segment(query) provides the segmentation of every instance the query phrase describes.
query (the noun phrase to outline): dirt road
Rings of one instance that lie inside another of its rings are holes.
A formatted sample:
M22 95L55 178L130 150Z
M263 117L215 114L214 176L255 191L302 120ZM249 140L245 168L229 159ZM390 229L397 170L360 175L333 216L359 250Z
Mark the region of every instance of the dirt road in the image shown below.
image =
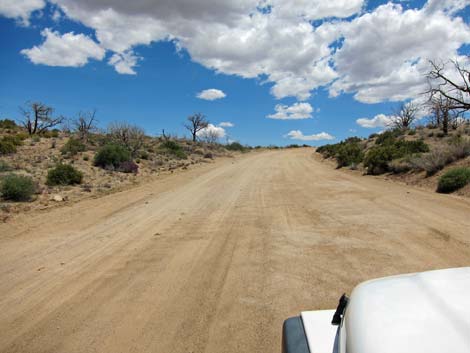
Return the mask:
M241 352L258 353L279 352L282 320L303 310L335 307L339 296L362 280L397 273L470 265L470 201L418 190L369 177L362 177L335 170L313 158L311 149L254 153L175 175L135 189L42 213L25 216L0 226L0 352L151 352L156 353Z

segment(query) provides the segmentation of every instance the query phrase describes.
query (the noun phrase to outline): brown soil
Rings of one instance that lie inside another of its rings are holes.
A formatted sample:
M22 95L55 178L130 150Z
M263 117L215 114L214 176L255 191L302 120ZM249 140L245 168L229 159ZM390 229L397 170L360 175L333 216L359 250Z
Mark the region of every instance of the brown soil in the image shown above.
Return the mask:
M284 319L307 309L334 308L340 295L365 279L407 272L470 265L470 200L455 196L441 195L391 182L333 169L313 158L311 149L290 149L249 154L233 159L225 159L125 191L50 210L28 212L0 225L0 352L7 352L270 352L280 352L281 325Z

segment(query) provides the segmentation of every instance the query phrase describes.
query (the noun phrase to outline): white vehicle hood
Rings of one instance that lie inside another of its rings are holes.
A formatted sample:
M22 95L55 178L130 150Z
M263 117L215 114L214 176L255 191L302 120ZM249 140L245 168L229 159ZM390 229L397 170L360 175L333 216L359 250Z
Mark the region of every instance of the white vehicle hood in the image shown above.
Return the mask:
M353 290L346 312L341 335L341 346L345 347L347 353L466 353L470 352L470 268L458 268L389 277L365 282L359 285Z

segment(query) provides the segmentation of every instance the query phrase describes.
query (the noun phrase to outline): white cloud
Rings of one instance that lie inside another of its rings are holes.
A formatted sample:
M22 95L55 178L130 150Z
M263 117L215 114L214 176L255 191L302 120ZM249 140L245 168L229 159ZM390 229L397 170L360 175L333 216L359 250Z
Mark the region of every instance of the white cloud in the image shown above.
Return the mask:
M365 118L361 118L356 120L356 123L362 127L367 128L388 127L392 123L394 119L393 116L388 116L383 114L379 114L372 118L371 119Z
M205 128L197 132L197 136L200 138L204 139L210 137L215 137L218 139L222 138L226 136L226 132L224 128L219 126L216 126L212 124L207 124L209 125Z
M198 98L211 101L224 98L226 97L226 94L222 91L218 89L207 89L198 93L196 96Z
M229 122L222 122L218 124L218 126L223 127L234 127L235 125L233 123Z
M106 51L102 48L90 38L82 34L75 34L72 32L66 33L62 35L47 28L40 33L46 39L41 45L28 49L21 50L21 53L26 56L35 64L40 64L52 66L60 66L79 67L85 65L90 59L103 60Z
M0 0L0 15L10 18L19 19L24 26L29 25L29 19L31 15L34 11L42 9L46 4L44 0Z
M387 100L394 101L400 101L410 98L414 98L427 89L425 75L429 68L428 63L429 59L453 58L458 56L457 50L465 43L470 41L470 27L457 17L453 19L441 11L431 12L425 8L404 10L401 5L389 3L378 7L372 12L356 18L352 22L341 24L341 30L344 36L344 43L334 56L335 66L340 78L331 86L330 93L333 97L343 92L355 93L355 99L365 103L375 103Z
M331 96L352 92L357 100L367 103L374 103L388 100L395 101L414 98L426 89L425 74L428 69L427 59L452 58L458 57L458 50L464 43L470 43L470 27L456 14L470 3L466 0L429 0L422 9L404 9L401 5L390 2L368 12L364 11L365 0L204 0L194 1L182 0L136 1L114 0L49 0L69 18L80 22L93 30L101 47L112 52L110 62L119 73L134 74L139 58L134 52L136 46L171 40L179 50L187 50L192 60L219 73L238 75L244 78L260 78L271 85L271 94L278 99L291 96L303 102L311 97L312 91L320 87L328 87ZM0 4L0 15L27 20L32 12L44 6L45 0L2 0ZM323 20L320 25L311 25L314 20Z
M331 140L333 140L335 137L325 132L323 132L316 134L309 135L305 135L299 130L293 130L283 136L286 138L289 138L293 140L310 141Z
M307 119L312 118L312 114L313 110L312 106L308 103L297 102L290 106L279 104L275 106L276 113L268 115L267 118L281 120L292 120Z
M131 50L126 52L113 54L108 63L113 66L118 73L122 74L135 75L136 73L134 69L141 57L136 56Z

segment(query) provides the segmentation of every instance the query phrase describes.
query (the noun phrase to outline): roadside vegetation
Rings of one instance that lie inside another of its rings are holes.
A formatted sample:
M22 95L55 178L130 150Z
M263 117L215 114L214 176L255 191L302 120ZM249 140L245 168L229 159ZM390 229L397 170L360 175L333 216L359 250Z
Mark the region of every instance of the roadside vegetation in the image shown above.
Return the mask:
M430 62L430 70L428 74L429 88L427 92L427 101L421 105L411 102L399 105L392 113L389 124L384 132L371 134L368 138L352 137L338 143L321 146L315 150L326 159L335 159L337 168L345 167L361 170L364 174L375 175L385 174L390 177L414 184L432 187L439 192L448 193L463 189L468 185L468 172L470 165L470 122L469 118L470 106L470 69L451 61L452 68L462 80L463 85L457 85L449 78L445 63ZM463 195L470 195L469 189Z
M204 115L198 113L187 118L184 125L190 132L190 138L167 134L164 130L157 136L150 136L139 126L125 122L113 122L104 129L99 127L96 110L79 112L76 117L70 119L56 113L53 108L41 102L28 102L20 109L21 117L18 121L0 118L0 213L7 214L18 212L34 207L39 208L49 207L62 201L79 199L91 195L108 193L164 173L187 169L192 165L211 162L214 158L250 151L252 147L244 146L237 142L221 143L218 136L203 130L209 126L209 122Z

